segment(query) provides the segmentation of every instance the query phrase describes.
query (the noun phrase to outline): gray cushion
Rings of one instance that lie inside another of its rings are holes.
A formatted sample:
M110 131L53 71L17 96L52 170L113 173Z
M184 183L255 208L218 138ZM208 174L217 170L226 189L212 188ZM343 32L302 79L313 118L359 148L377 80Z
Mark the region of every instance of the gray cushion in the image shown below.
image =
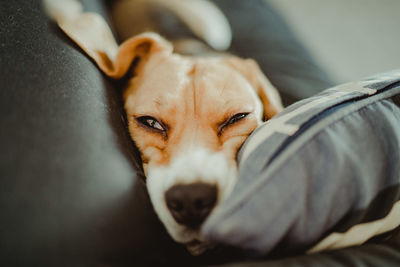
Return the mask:
M400 70L361 81L338 86L294 104L256 130L246 142L239 154L240 176L232 195L212 214L203 229L205 235L216 241L253 250L265 255L278 246L280 251L305 251L333 233L342 238L341 242L348 242L353 245L394 228L400 224L400 81ZM319 245L318 249L334 248L335 244L331 238ZM364 228L355 238L346 236L355 226ZM373 229L374 224L385 219L390 223L379 229Z

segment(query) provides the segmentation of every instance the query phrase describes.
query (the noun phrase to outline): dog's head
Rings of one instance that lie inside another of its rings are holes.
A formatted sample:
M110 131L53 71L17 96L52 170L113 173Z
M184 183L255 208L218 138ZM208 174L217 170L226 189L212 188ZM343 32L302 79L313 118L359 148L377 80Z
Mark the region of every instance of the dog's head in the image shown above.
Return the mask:
M203 247L197 242L203 241L199 233L199 228L215 206L230 193L237 179L236 153L249 135L262 121L264 117L269 118L276 114L281 107L276 91L261 72L254 60L245 60L234 57L208 58L188 57L172 53L170 44L163 40L156 38L151 41L138 35L138 40L142 40L138 46L140 59L134 70L134 75L124 93L125 105L131 135L142 155L143 166L146 174L148 191L155 210L170 234L176 241L187 244L193 253L200 253Z
M204 58L184 56L173 53L172 45L157 34L147 33L130 38L118 47L113 40L111 33L107 32L99 36L91 33L98 28L104 29L104 25L98 26L100 22L86 21L94 19L82 17L79 23L64 26L64 30L93 58L103 72L109 76L117 79L127 75L128 70L131 78L124 93L125 107L128 120L130 133L141 153L150 198L159 217L172 237L178 242L186 244L193 254L200 254L205 248L199 229L206 218L212 211L231 191L237 179L236 153L249 135L264 119L274 116L282 107L278 93L263 74L253 60L245 60L234 57ZM82 30L81 25L93 24L93 28Z

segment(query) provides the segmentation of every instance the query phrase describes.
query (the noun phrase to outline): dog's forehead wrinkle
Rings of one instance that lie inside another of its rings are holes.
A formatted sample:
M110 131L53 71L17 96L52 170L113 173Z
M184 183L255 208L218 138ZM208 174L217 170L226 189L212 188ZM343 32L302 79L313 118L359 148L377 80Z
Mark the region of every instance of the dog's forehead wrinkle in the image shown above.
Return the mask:
M220 109L214 111L218 113L230 104L233 103L240 107L245 103L250 103L254 105L254 98L253 100L254 91L249 82L238 73L232 70L227 66L217 61L208 62L203 60L199 62L194 75L196 82L194 83L196 94L196 105L200 108L207 108ZM198 108L196 112L201 112Z
M160 97L156 97L154 100L155 105L159 108L163 106L163 102L164 103L166 102L162 101Z
M193 114L197 115L197 90L199 90L199 87L200 79L202 79L202 71L199 65L199 62L195 62L193 65L193 67L190 73L190 77L192 81L191 85L191 89L193 97Z
M186 114L190 116L185 116L186 120L184 122L190 130L191 134L190 139L187 144L189 149L192 147L198 138L199 126L198 122L200 121L198 109L199 106L198 99L199 94L198 94L200 79L202 79L202 70L199 65L199 61L191 59L193 63L191 69L187 72L187 76L190 81L187 85L186 89L187 91Z

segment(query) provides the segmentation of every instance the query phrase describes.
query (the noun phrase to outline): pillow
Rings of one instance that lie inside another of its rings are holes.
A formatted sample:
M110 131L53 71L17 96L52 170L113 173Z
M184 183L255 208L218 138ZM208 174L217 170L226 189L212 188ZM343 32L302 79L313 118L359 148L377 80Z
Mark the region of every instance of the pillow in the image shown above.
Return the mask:
M222 243L250 250L265 255L278 248L280 253L299 251L313 252L362 244L373 237L392 231L400 225L400 70L328 89L317 95L295 103L257 129L247 140L239 153L239 179L232 193L211 215L202 228L203 234L210 239Z

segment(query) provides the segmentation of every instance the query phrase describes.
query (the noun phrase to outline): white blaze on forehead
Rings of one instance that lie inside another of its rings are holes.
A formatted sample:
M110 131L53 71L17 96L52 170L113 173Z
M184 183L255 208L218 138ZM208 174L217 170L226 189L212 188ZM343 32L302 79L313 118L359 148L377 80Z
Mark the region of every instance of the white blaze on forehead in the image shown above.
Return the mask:
M165 194L168 189L178 184L188 184L200 182L203 183L215 184L218 189L218 203L231 192L236 181L236 165L231 166L222 152L210 152L203 148L196 148L186 153L182 153L171 161L170 166L148 166L147 186L152 203L160 219L166 227L171 236L178 242L189 242L195 238L199 239L198 233L192 231L187 229L183 226L178 224L173 218L168 209L165 200Z

